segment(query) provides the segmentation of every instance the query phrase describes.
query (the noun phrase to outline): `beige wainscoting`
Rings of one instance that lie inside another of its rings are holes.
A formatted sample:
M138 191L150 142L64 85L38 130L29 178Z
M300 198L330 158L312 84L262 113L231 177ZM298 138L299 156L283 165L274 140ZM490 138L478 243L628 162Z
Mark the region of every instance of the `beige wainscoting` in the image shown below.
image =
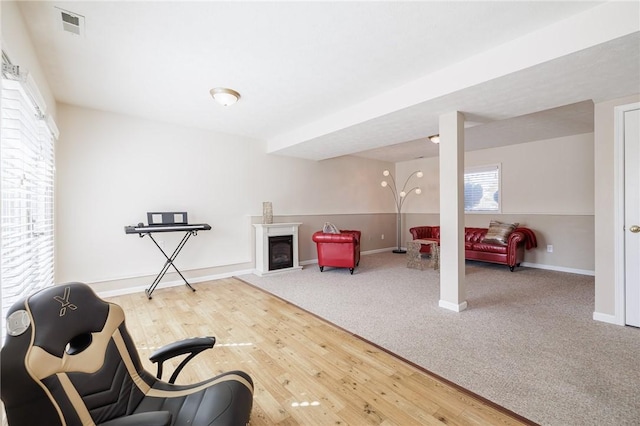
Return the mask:
M361 230L361 252L396 248L396 214L390 213L374 213L372 214L342 214L320 215L290 215L274 216L274 223L285 223L298 222L302 223L299 228L299 259L301 263L317 260L317 253L316 246L312 239L313 233L322 229L325 222L330 222L340 229ZM261 223L261 216L251 217L251 223ZM253 233L253 244L255 244L255 233ZM255 263L255 252L251 257ZM384 234L384 239L380 238Z
M361 252L385 250L390 250L396 247L396 214L390 213L381 213L377 214L342 214L320 215L277 215L273 217L273 223L287 223L298 222L302 223L299 228L299 261L303 264L317 262L317 253L315 244L312 240L312 234L323 227L325 222L330 222L342 229L354 229L362 231L361 246ZM262 222L262 216L251 216L249 221L251 240L250 249L246 256L252 260L248 262L212 266L208 268L190 269L180 267L180 257L175 261L185 277L191 284L205 281L224 278L253 271L255 267L255 231L253 224ZM140 276L124 277L100 281L87 282L98 292L104 296L112 296L134 292L141 292L150 286L156 275L145 274ZM173 268L170 268L157 288L185 285L183 281ZM163 262L161 254L157 252L157 271L162 268ZM150 245L149 250L155 249ZM384 239L380 238L384 233Z
M471 227L488 227L491 220L497 220L512 223L516 222L533 230L536 234L539 247L525 251L525 263L531 266L592 275L595 269L594 232L594 215L558 215L536 214L507 214L499 215L477 214L466 214L465 219L465 225ZM439 225L439 214L406 214L403 221L404 225L403 239L411 238L408 228L424 225ZM547 252L547 245L553 245L553 253Z
M479 227L488 227L489 221L493 219L508 222L517 222L536 231L539 247L525 252L525 264L529 266L592 275L595 268L594 249L594 215L522 215L518 214L496 215L475 214L465 216L466 226ZM325 222L330 222L342 229L356 229L362 232L361 251L365 253L392 249L396 247L396 213L374 213L369 214L293 215L274 216L274 223L300 222L299 233L299 260L303 265L317 261L316 247L311 238L313 233L322 228ZM252 224L262 222L261 216L251 216L251 245L250 262L215 266L208 268L185 270L180 270L191 284L213 279L218 279L252 271L255 266L255 231ZM152 283L155 275L145 275L90 283L95 290L105 295L113 295L127 293L133 291L141 291ZM411 239L409 228L422 225L439 225L439 214L403 213L402 247L406 247L406 241ZM184 285L181 279L171 268L159 286L164 287ZM553 245L553 253L547 253L547 245ZM157 266L161 268L163 262L159 259Z

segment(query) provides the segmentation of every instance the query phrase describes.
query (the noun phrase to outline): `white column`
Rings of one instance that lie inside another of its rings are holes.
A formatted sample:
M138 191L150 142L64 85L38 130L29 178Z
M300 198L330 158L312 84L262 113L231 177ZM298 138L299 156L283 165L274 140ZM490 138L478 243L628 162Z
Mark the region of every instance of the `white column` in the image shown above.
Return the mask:
M462 113L456 111L439 116L439 125L440 143L439 150L440 172L440 295L439 307L459 312L467 308L465 278L464 232L464 117Z

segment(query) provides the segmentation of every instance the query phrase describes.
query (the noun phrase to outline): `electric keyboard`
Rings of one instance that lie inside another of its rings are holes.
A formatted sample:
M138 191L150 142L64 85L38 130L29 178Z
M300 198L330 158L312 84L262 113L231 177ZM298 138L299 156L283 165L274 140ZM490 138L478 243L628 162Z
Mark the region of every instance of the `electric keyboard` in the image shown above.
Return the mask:
M144 233L167 232L192 231L197 231L201 230L206 231L211 230L211 226L207 224L191 224L169 225L147 225L139 224L136 226L125 226L125 234L140 234Z

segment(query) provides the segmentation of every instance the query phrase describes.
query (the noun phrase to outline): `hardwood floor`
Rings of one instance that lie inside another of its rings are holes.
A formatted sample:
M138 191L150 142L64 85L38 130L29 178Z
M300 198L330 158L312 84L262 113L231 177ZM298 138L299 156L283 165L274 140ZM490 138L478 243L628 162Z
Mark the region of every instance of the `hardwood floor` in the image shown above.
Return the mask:
M189 383L205 379L221 372L236 369L244 370L252 376L255 385L254 404L250 425L443 425L519 425L532 423L446 382L366 341L276 297L237 279L231 278L198 284L194 293L182 286L156 290L150 301L141 293L108 298L125 309L127 326L148 370L155 374L155 366L148 361L148 356L159 346L188 337L211 335L218 339L215 347L198 355L182 372L176 383ZM164 378L168 379L178 361L165 367Z

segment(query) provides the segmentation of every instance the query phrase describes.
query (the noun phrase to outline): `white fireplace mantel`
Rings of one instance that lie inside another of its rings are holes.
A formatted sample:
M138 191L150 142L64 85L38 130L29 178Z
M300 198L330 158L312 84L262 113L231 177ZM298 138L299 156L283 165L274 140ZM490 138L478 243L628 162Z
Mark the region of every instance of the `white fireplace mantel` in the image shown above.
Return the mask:
M255 246L256 263L255 274L260 276L302 269L299 263L298 234L298 227L303 223L275 223L271 224L254 224L256 231ZM293 245L293 266L289 268L283 268L269 271L269 237L276 236L287 236L292 235Z

